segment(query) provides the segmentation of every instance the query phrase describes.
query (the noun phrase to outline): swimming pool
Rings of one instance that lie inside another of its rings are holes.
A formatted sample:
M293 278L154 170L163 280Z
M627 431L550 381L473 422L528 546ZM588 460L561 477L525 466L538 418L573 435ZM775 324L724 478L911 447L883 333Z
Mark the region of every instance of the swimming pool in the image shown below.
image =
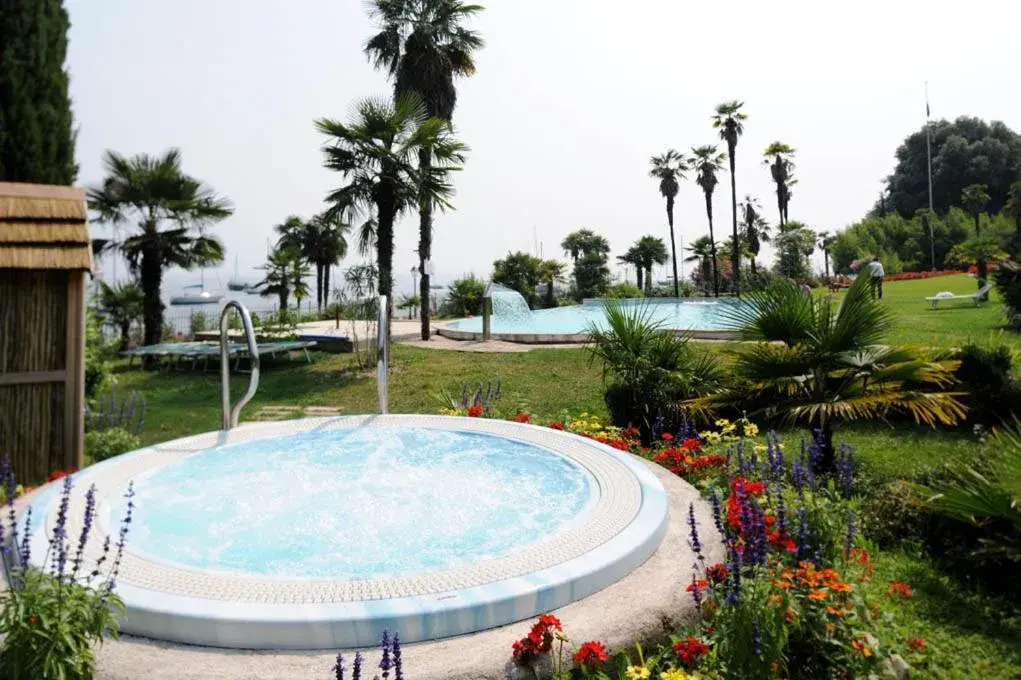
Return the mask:
M115 539L129 481L134 481L135 514L117 586L127 610L122 631L153 638L202 645L248 648L332 649L373 644L385 628L409 642L464 634L531 617L582 598L622 578L654 552L667 529L667 498L662 486L645 464L625 454L570 434L504 421L428 416L358 416L255 424L170 442L105 461L76 474L70 517L80 518L85 488L97 485L97 530ZM51 487L32 503L32 515L54 526L59 489ZM37 527L32 535L33 555L45 554L47 532ZM103 541L92 540L93 558Z
M491 323L492 338L517 342L536 343L581 342L587 339L590 325L605 329L605 300L593 299L582 304L532 311L518 307L506 311L495 308ZM723 339L731 336L725 317L726 309L743 303L739 301L695 298L646 298L614 301L626 308L647 310L651 319L665 328L684 332L692 337L708 339ZM478 340L482 335L482 318L476 317L449 322L438 328L438 334L455 339Z

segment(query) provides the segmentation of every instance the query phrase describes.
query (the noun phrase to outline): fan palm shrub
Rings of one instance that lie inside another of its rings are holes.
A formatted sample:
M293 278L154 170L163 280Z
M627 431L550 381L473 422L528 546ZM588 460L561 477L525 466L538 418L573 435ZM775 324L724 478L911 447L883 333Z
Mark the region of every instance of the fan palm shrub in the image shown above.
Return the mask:
M587 329L591 340L587 346L591 361L601 361L606 385L604 397L615 425L622 427L634 426L638 428L644 441L648 442L656 421L661 418L663 427L674 430L683 416L679 405L684 399L711 394L722 382L723 374L713 357L706 350L698 351L691 347L686 338L680 337L653 319L651 306L626 307L616 303L607 303L605 310L605 327L592 325Z
M135 280L112 285L100 280L99 285L99 302L98 311L104 322L118 329L120 336L120 349L126 349L130 341L130 327L144 316L144 294L140 285Z
M1000 298L1006 308L1008 318L1015 327L1021 327L1021 264L1009 261L1002 264L995 276L996 287Z
M732 349L733 361L728 371L738 380L726 390L687 401L686 406L698 413L741 405L752 414L804 423L818 431L819 465L824 469L833 468L833 429L839 422L883 418L898 413L909 414L917 423L953 425L965 417L965 406L958 400L959 394L947 390L955 383L954 373L960 362L931 354L925 348L882 344L892 327L890 311L871 295L866 277L859 277L841 301L805 294L793 282L778 280L765 290L749 294L747 303L726 308L725 324L748 344Z

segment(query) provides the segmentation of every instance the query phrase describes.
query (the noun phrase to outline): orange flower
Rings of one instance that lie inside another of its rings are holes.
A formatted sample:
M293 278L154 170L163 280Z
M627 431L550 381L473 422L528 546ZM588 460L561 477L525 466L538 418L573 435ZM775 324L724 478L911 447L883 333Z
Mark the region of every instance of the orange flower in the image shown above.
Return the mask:
M924 638L912 638L908 640L908 645L912 650L922 652L920 651L924 651L925 646L925 642Z
M827 599L828 595L826 591L822 590L813 590L808 597L813 600L817 601L821 601Z
M797 619L795 614L792 609L787 609L784 614L785 622L789 624L793 623Z
M862 655L866 657L870 657L873 653L870 647L863 641L860 642L856 640L851 642L851 644L854 649L862 653Z
M773 586L780 589L787 590L791 588L792 584L788 581L784 581L773 581Z
M836 582L834 583L828 584L828 587L834 591L840 593L851 593L853 590L853 585L843 582Z
M828 634L832 634L835 630L835 625L831 623L827 623L829 624L826 624L825 629Z
M788 568L784 568L781 573L781 578L790 580L794 578L794 572Z
M831 606L833 605L827 605L827 613L841 618L844 614L844 610L839 607Z
M888 593L889 596L899 595L906 599L909 599L913 597L913 592L911 588L907 583L899 581L894 581L889 584Z

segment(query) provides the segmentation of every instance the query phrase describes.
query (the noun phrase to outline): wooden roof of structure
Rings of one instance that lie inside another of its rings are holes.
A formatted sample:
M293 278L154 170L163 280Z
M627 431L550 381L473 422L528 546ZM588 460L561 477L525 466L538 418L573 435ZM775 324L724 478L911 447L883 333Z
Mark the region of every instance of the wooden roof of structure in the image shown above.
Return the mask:
M84 189L74 187L0 182L0 269L92 270L92 249L88 229L88 215Z

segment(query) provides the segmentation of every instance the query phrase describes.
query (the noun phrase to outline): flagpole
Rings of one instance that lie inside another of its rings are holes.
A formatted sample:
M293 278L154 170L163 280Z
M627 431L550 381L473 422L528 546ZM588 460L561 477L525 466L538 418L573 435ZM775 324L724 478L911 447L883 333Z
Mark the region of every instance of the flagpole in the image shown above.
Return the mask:
M930 242L930 250L932 271L936 269L934 234L934 227L933 223L934 219L932 180L931 139L930 126L930 112L928 96L928 82L925 80L926 118L926 138L928 182L929 215L928 215Z

